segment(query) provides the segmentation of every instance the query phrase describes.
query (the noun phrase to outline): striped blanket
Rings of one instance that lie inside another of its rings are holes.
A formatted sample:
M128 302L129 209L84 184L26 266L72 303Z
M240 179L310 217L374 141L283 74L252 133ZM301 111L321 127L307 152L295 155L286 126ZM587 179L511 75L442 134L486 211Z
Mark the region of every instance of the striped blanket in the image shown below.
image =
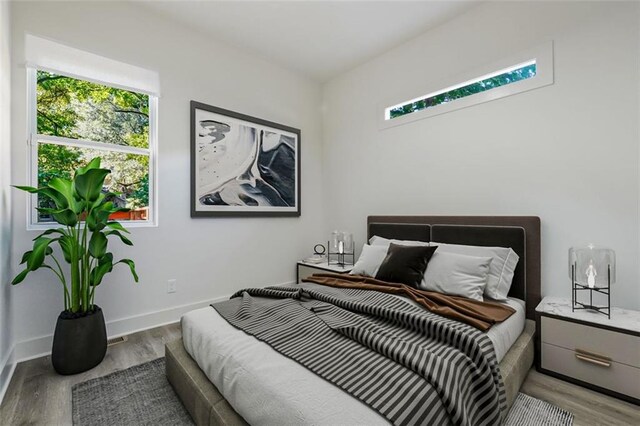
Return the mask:
M294 286L244 289L234 294L230 300L212 305L229 323L273 347L277 351L294 360L372 408L396 425L426 424L431 425L499 425L506 414L506 398L493 345L486 335L473 327L438 315L407 303L391 295L369 290L335 288L309 283Z

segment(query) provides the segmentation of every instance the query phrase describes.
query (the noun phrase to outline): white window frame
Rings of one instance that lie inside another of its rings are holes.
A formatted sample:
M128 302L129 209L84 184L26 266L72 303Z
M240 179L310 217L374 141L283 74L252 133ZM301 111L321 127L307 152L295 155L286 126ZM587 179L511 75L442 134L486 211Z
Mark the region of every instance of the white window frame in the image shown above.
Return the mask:
M457 76L447 78L438 83L404 96L396 96L380 103L378 110L378 121L380 130L389 128L487 102L553 84L554 80L553 59L553 44L551 41L495 62ZM389 118L388 111L394 107L416 101L494 76L519 68L532 62L536 63L536 73L535 77L522 80L431 107L394 118ZM425 93L426 95L417 97L415 93Z
M87 148L105 151L144 155L149 156L149 208L147 220L133 220L123 221L126 227L158 227L157 174L157 133L158 111L158 96L146 93L149 97L149 148L143 148L119 145L82 139L75 139L41 134L37 133L37 70L45 71L110 87L114 87L133 91L137 90L82 77L78 77L64 72L42 67L27 66L27 90L28 94L27 105L27 137L29 163L28 170L28 179L31 186L38 187L38 148L39 142L81 148ZM27 230L40 230L58 227L58 223L44 223L38 221L37 202L37 194L31 194L27 199Z

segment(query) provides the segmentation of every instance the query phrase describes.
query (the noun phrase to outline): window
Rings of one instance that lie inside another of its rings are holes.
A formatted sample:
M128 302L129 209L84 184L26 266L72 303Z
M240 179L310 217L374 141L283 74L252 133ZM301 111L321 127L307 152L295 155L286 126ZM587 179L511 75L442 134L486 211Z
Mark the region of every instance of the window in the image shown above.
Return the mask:
M156 97L68 76L61 73L29 68L28 72L32 106L30 139L32 160L32 183L40 187L46 186L53 177L72 178L74 170L98 156L102 158L102 166L111 169L111 174L106 178L104 191L117 193L113 200L117 206L132 209L127 213L116 213L113 219L143 223L153 223L153 169L153 126ZM51 217L32 208L32 225L52 223ZM40 207L49 207L47 198L41 197L34 201Z
M543 45L511 57L460 78L445 81L442 89L436 90L422 96L388 106L390 102L385 105L384 112L381 122L381 129L463 108L485 102L548 85L553 83L553 59L552 42Z
M417 99L409 101L403 104L387 108L387 120L392 119L450 102L462 98L510 84L527 79L535 77L537 68L535 59L527 63L518 65L509 69L504 70L453 86Z
M160 94L160 80L158 72L111 59L30 34L25 34L24 50L27 72L28 110L27 129L30 148L29 171L30 186L43 186L55 176L70 178L75 170L97 156L102 158L102 166L111 170L103 188L104 192L118 192L113 201L116 205L131 208L131 213L117 213L114 219L128 221L128 226L148 226L157 224L157 105ZM28 229L46 228L51 225L52 219L35 208L47 202L34 195L28 197Z

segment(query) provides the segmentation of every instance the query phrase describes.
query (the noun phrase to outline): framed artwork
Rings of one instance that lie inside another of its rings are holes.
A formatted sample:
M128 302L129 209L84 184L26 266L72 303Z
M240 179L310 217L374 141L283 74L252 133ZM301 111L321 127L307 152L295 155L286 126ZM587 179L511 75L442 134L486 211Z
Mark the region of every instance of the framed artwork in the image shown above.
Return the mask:
M191 101L191 217L232 216L300 216L300 130L235 112Z

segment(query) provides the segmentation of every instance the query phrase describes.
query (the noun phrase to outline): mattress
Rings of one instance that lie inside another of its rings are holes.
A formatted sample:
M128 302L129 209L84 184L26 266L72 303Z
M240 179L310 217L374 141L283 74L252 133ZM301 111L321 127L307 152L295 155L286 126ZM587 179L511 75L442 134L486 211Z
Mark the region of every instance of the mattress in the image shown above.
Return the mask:
M185 314L182 319L182 332L185 349L233 408L250 424L277 425L302 424L388 424L387 420L355 398L313 373L294 361L278 353L268 345L232 326L210 306ZM491 328L487 334L493 343L499 362L524 329L525 317L524 302L517 299L510 299L505 303L517 310L508 320Z

